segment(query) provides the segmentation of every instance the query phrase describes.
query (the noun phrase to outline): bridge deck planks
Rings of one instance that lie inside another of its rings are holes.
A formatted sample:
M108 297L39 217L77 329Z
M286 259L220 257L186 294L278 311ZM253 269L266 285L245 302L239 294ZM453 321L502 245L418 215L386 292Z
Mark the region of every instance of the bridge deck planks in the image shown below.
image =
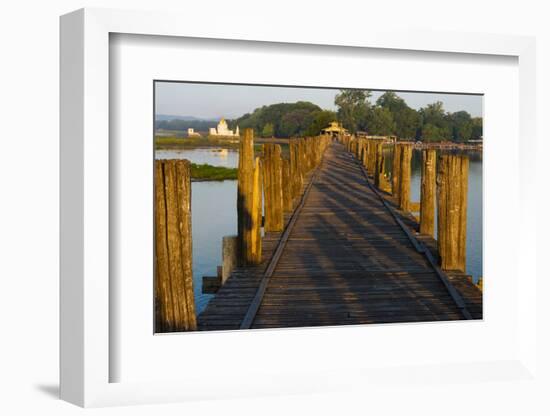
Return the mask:
M342 145L333 145L327 149L323 162L271 279L251 328L260 328L451 320L463 319L462 314L424 255L417 251L379 198L368 186L359 165ZM276 246L280 233L270 233L264 237L264 254L262 264L253 268L237 269L198 318L199 329L237 329L253 298L268 262ZM448 277L463 296L470 311L477 318L481 318L481 293L462 273L453 273Z

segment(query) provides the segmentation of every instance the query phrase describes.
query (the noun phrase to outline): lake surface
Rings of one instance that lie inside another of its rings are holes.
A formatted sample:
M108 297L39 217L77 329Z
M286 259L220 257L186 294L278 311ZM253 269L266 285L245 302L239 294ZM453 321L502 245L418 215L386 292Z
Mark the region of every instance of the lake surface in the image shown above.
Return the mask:
M209 164L213 166L219 166L231 168L237 167L238 163L238 151L233 149L211 148L199 148L195 149L179 149L155 150L155 159L186 159L197 164Z
M192 182L192 224L193 246L193 266L194 288L197 314L201 313L214 295L202 294L202 276L216 276L218 266L221 262L222 236L237 234L237 209L236 204L237 180L227 180L218 182ZM481 153L470 153L467 218L467 259L466 272L474 277L475 282L482 274L482 164ZM156 159L187 159L194 163L207 163L215 166L238 167L238 152L231 149L221 153L218 149L205 148L203 149L159 150L155 152ZM421 152L416 149L413 153L411 183L411 200L415 202L420 201L421 159ZM391 152L385 155L387 165L391 170Z

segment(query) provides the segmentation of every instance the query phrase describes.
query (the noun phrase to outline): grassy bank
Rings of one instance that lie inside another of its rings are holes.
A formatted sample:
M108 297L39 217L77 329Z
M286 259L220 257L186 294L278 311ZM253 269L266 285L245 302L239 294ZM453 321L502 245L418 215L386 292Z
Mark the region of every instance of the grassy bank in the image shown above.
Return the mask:
M160 150L181 149L207 148L211 147L227 149L239 149L239 142L235 140L222 139L209 137L192 137L184 138L172 136L155 136L155 148ZM262 144L269 143L275 143L280 145L282 150L282 154L284 158L289 158L289 147L288 140L284 139L261 139L255 139L254 147L256 155L260 155L262 150Z
M194 137L184 138L172 136L155 136L155 146L157 149L176 148L193 148L212 147L235 148L239 148L239 142L232 140L201 137Z
M217 166L213 166L208 164L199 164L191 163L191 176L193 181L214 181L229 180L233 180L237 179L237 168L229 168Z

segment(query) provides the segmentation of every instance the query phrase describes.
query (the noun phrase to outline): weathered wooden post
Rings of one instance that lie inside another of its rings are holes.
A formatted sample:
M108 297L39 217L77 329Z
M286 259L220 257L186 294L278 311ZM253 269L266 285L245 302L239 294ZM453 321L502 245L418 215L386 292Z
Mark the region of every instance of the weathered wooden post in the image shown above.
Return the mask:
M477 288L481 291L483 291L483 278L480 276L477 283L475 284Z
M371 140L365 139L364 142L364 152L363 156L362 161L364 167L367 171L368 172L369 161L370 141Z
M437 181L438 217L437 237L442 269L447 270L456 270L465 271L466 261L466 239L467 205L468 176L469 160L467 155L441 155L438 161Z
M384 178L384 158L382 150L382 141L375 143L375 161L374 182L375 186L380 189Z
M420 221L420 232L434 237L435 219L434 221L436 198L436 153L435 149L427 149L422 151L421 188Z
M290 173L292 184L292 195L293 201L298 197L302 187L303 183L303 178L302 173L300 167L300 150L299 143L298 139L291 139L289 148L290 152Z
M399 197L399 181L400 177L401 157L401 152L402 148L400 144L396 143L393 147L392 173L391 179L392 181L392 195L398 199Z
M302 181L302 185L305 178L307 173L306 148L305 150L306 145L305 140L304 138L300 138L299 140L298 138L298 168L301 174Z
M256 157L254 162L253 181L252 206L252 218L251 247L252 249L249 263L254 264L259 264L262 260L262 242L261 237L262 215L262 167L260 158Z
M283 159L282 168L282 181L283 203L283 212L291 212L293 208L293 186L291 176L290 161L286 159Z
M264 230L267 232L275 232L282 231L284 226L283 215L283 195L282 178L283 172L282 167L281 146L277 144L263 144L263 182L265 210L265 215Z
M156 319L156 332L171 332L197 330L193 287L192 256L190 161L185 160L156 160L155 165L155 263L155 290L157 306Z
M369 175L374 175L373 168L373 162L372 164L373 156L373 143L372 139L367 139L367 164L366 168Z
M306 138L305 141L306 146L305 150L306 152L305 156L307 169L308 172L312 170L314 166L314 140L311 138Z
M259 160L254 161L253 130L249 128L245 130L244 135L241 140L240 147L238 171L238 193L237 198L238 220L238 233L241 264L258 264L261 260L261 239L256 237L260 235L261 219L261 172L259 171L261 166ZM257 218L258 204L258 197L259 201L260 219Z
M238 262L238 237L233 235L229 236L222 236L222 255L221 278L221 284L223 285L229 277L236 266Z
M412 148L412 144L402 144L400 163L399 195L399 208L404 211L409 211L410 207L410 190L411 170Z

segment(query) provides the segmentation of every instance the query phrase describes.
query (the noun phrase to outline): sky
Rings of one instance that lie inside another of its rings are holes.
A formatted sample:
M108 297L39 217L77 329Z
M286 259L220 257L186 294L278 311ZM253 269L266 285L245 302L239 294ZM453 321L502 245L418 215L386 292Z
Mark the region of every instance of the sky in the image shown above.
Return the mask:
M223 117L229 119L237 118L261 106L284 102L291 103L298 101L309 101L324 109L335 110L334 99L339 89L328 89L292 87L215 84L185 83L179 82L155 82L155 108L156 114L186 116L193 116L199 118L218 119ZM411 108L418 109L436 101L442 101L446 111L453 112L465 110L473 116L482 116L482 95L410 92L402 92L396 91L396 94L403 98ZM384 91L374 91L370 100L373 104Z

